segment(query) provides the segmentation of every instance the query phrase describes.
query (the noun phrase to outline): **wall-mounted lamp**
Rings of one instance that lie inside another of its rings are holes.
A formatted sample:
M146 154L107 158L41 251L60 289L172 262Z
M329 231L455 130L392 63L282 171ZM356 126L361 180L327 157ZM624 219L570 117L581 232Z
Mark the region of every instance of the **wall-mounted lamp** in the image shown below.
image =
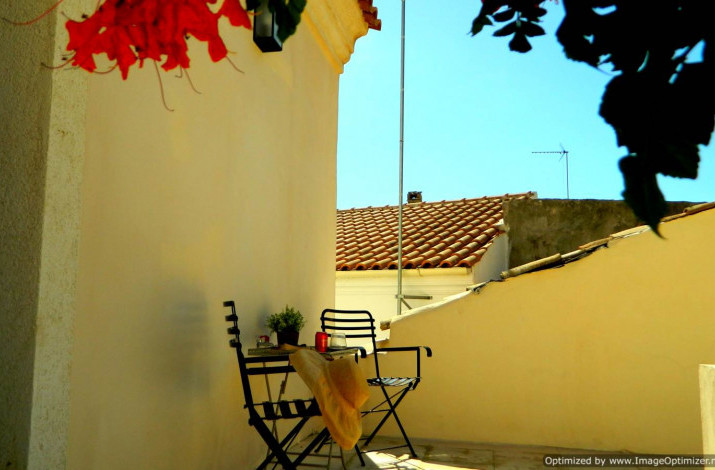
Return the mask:
M278 24L276 20L276 13L271 11L268 4L270 0L253 0L250 4L254 10L253 38L254 42L262 52L274 52L282 50L282 42L279 38L278 33Z

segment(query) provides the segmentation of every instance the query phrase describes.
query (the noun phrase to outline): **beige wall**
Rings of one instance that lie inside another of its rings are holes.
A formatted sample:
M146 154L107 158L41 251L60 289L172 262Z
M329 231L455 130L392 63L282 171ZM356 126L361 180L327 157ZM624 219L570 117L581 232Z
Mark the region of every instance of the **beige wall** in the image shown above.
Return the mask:
M648 232L617 241L586 258L559 268L528 274L486 286L479 295L470 293L437 308L426 308L392 322L390 345L427 344L434 348L434 357L423 362L424 380L417 391L403 403L401 416L408 430L416 437L545 445L642 452L695 453L702 452L698 376L699 365L715 361L714 317L715 297L711 273L715 255L710 239L715 227L715 210L671 221L662 226L665 241Z
M209 462L218 469L251 464L261 455L258 435L247 427L234 356L228 347L222 300L236 299L243 333L249 344L263 331L264 316L290 303L315 319L320 309L333 303L331 283L334 231L337 76L304 28L277 54L260 54L245 31L226 39L243 74L236 73L227 63L210 64L204 54L193 54L192 79L202 95L193 94L185 81L165 77L167 101L176 110L170 114L161 107L154 70L135 71L131 80L123 84L117 75L91 77L80 267L79 307L72 383L73 387L69 468L200 468Z
M153 64L131 71L128 81L121 81L119 74L89 75L76 69L39 75L39 61L50 63L50 51L61 52L67 41L61 16L56 47L53 28L38 22L32 35L1 29L11 45L1 53L3 109L2 147L3 247L2 260L3 318L12 325L3 331L2 358L12 358L16 367L3 366L2 399L14 407L2 406L1 453L17 468L125 469L130 468L247 468L259 461L264 449L254 431L248 428L233 350L228 347L222 300L236 299L244 335L249 345L263 329L264 316L290 303L311 318L304 334L311 338L320 310L334 302L335 177L338 77L354 43L367 29L355 0L315 1L309 6L296 36L288 40L282 53L262 54L253 46L250 31L226 30L225 38L241 74L225 63L210 63L203 44L191 49L191 78L202 94L193 94L187 81L174 78L175 72L162 74L169 112L163 108ZM2 16L25 19L34 15L24 7L3 8ZM38 50L25 60L28 44ZM78 17L81 10L65 10L70 17Z

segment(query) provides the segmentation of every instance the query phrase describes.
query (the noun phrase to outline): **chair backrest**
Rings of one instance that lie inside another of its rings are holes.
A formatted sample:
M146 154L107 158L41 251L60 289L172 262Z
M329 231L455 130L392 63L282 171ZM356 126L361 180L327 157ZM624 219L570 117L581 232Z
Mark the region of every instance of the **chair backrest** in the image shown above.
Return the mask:
M224 307L231 308L231 314L225 316L226 321L232 324L227 331L230 337L229 345L236 350L241 379L246 405L252 415L255 411L253 398L249 380L249 376L254 375L261 375L278 374L296 371L289 363L287 358L283 356L269 357L245 357L242 351L242 346L240 340L240 331L238 327L238 317L236 311L235 302L231 300L223 303ZM275 365L275 363L283 363L283 365Z
M376 331L375 320L370 312L366 310L354 310L324 309L321 315L321 329L331 337L335 333L341 333L345 335L346 339L370 339L372 346L375 365L377 375L380 376L377 354L373 352L377 349L376 340ZM356 346L349 342L347 346Z

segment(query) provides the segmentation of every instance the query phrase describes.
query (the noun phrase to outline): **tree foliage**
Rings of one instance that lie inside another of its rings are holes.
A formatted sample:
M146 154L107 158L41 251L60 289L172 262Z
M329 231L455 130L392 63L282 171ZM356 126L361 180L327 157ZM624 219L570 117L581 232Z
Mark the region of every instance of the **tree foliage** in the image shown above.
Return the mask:
M618 145L627 148L627 153L618 163L625 182L623 197L636 214L657 232L658 223L665 213L665 199L658 186L656 174L693 179L698 176L699 145L707 145L713 132L715 109L715 30L712 26L709 11L710 2L687 0L562 0L565 16L556 33L568 59L585 63L595 68L609 67L615 77L606 85L599 113L615 131ZM538 24L547 11L542 6L545 0L483 0L482 8L472 25L472 34L476 35L487 26L496 26L495 36L510 37L509 48L523 54L532 48L529 39L546 33Z

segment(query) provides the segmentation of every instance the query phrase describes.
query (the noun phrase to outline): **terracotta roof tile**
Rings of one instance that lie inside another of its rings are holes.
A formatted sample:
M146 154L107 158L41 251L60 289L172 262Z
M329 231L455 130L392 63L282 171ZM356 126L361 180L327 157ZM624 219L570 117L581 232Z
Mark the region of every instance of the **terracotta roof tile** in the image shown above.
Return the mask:
M381 260L375 263L372 267L373 270L385 269L387 266L391 261L388 257L387 259Z
M369 28L376 30L381 30L381 20L377 18L378 9L373 6L373 0L358 0L359 5L363 13L363 17Z
M535 197L535 192L452 201L411 203L403 205L403 269L427 268L470 267L479 261L500 232L496 225L503 217L502 201L510 199L527 199ZM336 270L364 270L397 269L397 206L383 206L358 209L342 210L337 211L337 241Z

